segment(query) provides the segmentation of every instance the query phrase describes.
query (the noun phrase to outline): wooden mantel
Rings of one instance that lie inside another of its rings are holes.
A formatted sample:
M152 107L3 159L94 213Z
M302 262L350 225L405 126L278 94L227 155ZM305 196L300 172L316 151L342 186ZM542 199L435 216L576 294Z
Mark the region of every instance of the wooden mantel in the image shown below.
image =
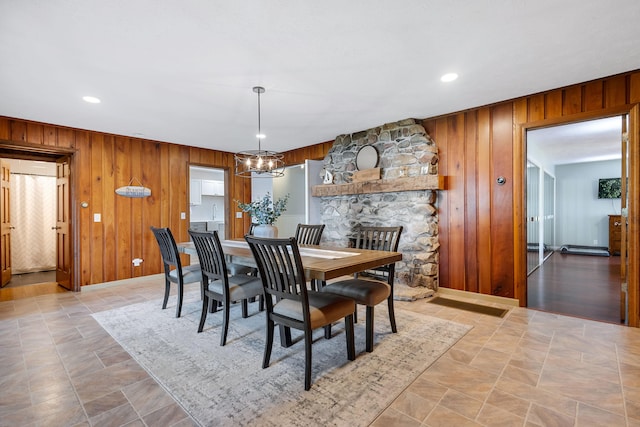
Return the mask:
M312 187L312 196L317 197L336 196L340 195L361 194L424 190L445 190L445 177L438 175L420 175L422 176L390 179L380 179L342 184L326 184L316 185Z

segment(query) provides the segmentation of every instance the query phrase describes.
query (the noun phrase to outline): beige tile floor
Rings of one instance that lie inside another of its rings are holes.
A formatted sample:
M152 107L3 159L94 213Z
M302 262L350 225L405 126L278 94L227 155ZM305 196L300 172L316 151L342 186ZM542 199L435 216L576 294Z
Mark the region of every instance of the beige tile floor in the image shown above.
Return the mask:
M398 426L640 426L640 330L512 307L506 317L500 318L444 307L420 300L413 302L395 302L399 306L420 313L472 325L473 329L404 391L372 424L379 427ZM116 286L91 286L78 293L60 293L0 302L0 426L191 426L196 424L181 408L91 317L91 313L163 296L163 284L160 275L125 282Z

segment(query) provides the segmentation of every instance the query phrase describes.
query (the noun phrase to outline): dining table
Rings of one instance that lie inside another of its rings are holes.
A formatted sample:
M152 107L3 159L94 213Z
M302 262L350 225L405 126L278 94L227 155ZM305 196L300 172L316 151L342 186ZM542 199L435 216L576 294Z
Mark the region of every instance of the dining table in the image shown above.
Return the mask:
M402 253L398 252L339 247L331 245L299 245L299 250L307 281L311 282L313 287L318 287L320 283L341 277L390 264L402 260ZM237 240L221 240L222 247L228 262L256 268L256 262L246 240ZM178 252L194 256L198 256L193 241L177 243ZM291 346L291 340L289 328L284 328L281 334L281 344L285 347Z

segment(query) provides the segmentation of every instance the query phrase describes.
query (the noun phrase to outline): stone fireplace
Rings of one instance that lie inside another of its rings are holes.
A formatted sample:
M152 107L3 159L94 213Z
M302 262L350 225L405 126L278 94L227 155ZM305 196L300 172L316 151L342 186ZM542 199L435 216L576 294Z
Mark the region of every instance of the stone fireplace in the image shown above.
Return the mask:
M323 236L323 243L350 246L357 226L403 226L399 249L404 259L396 264L395 299L414 299L429 296L438 288L439 241L438 237L437 190L443 188L442 179L438 175L438 158L437 147L424 128L413 119L407 119L348 135L339 135L324 160L324 168L332 177L333 182L314 187L314 194L321 196L322 221L326 226ZM376 148L379 158L380 177L363 183L355 183L357 153L364 145L371 145Z

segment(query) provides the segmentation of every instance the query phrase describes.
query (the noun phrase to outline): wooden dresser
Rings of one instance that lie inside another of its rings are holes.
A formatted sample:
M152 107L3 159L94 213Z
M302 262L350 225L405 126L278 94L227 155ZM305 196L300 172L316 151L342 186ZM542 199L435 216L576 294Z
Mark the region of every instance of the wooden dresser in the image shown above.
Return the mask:
M608 248L610 255L620 255L621 245L621 230L622 220L621 215L609 215L609 244Z

